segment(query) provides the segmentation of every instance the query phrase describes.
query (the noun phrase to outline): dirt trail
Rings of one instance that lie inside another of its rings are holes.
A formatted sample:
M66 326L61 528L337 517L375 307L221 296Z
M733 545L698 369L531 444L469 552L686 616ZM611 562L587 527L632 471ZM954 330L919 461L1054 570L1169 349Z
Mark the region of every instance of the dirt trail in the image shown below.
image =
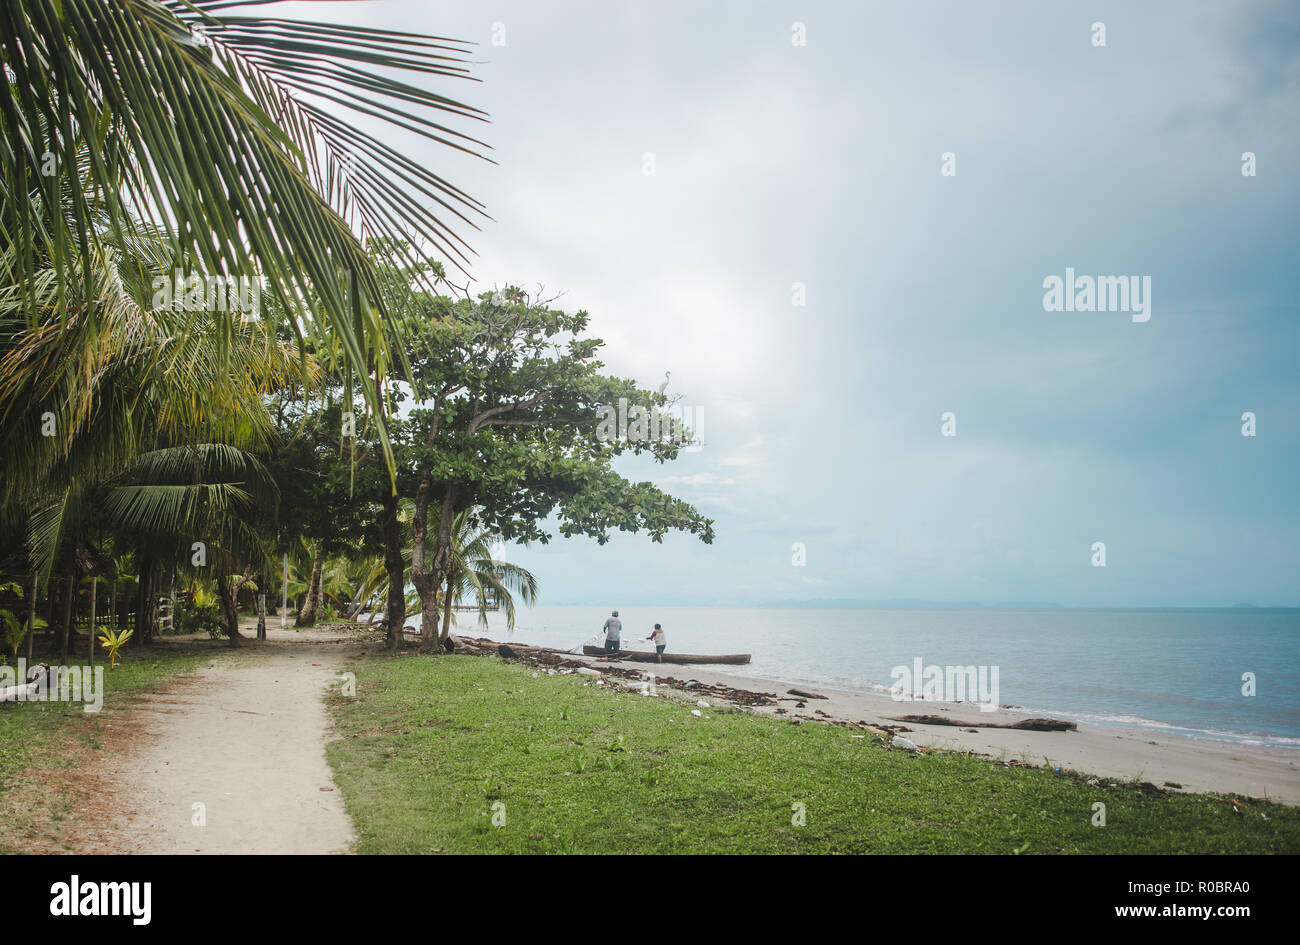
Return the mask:
M316 854L346 852L354 835L324 754L329 719L322 699L328 686L340 687L341 637L318 631L269 631L266 643L252 643L161 693L138 701L133 713L145 730L131 751L105 774L116 798L125 801L126 815L108 839L116 853L217 853ZM195 825L200 803L205 825Z

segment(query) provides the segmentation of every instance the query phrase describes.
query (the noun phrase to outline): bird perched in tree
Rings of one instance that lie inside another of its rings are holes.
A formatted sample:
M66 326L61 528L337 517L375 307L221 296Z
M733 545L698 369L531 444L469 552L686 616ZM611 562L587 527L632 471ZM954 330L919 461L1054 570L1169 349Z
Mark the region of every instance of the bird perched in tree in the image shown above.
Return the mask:
M668 385L671 372L666 370L664 379L658 388L658 393L663 396Z

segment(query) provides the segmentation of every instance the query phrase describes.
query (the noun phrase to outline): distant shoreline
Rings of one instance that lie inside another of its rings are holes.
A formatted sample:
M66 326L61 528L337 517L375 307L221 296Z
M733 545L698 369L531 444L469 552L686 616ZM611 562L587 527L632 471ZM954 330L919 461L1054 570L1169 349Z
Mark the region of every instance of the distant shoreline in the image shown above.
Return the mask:
M1012 718L1042 717L1047 716L1075 722L1100 731L1158 736L1178 742L1187 741L1273 750L1284 753L1295 752L1300 760L1300 737L1264 733L1192 728L1156 719L1107 717L1102 713L1090 713L1040 706L1003 705L999 709ZM848 697L859 695L884 699L896 706L898 714L921 714L936 706L946 707L959 714L967 705L982 718L987 716L973 703L957 703L920 699L896 702L889 697L885 686L856 687L782 674L740 674L750 680L766 680L768 684L786 687L814 688L820 691L840 693ZM730 671L719 669L723 673L734 674ZM1288 739L1288 743L1278 743L1283 739Z

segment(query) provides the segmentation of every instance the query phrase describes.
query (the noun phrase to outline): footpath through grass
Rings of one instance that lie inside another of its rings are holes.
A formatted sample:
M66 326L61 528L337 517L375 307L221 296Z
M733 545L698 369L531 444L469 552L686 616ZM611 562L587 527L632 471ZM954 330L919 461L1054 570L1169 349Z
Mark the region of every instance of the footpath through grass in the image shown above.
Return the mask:
M1049 770L1004 767L978 757L943 754L916 756L831 725L791 722L712 707L695 718L687 705L598 687L587 676L534 675L532 667L472 656L356 657L348 667L357 677L356 696L331 698L337 737L327 752L357 831L359 853L723 853L845 852L862 853L1231 853L1300 852L1300 809L1213 796L1144 794L1136 786L1092 787ZM1106 827L1093 826L1096 802L1105 804Z
M218 656L226 659L229 649L184 641L164 641L142 648L127 646L117 667L110 670L106 661L96 661L104 668L103 707L99 712L84 712L84 702L29 702L0 704L0 855L29 849L28 835L37 827L42 834L58 833L57 822L65 816L71 803L66 777L51 778L50 773L65 773L93 759L104 747L111 726L131 694L155 689L173 676L192 670Z

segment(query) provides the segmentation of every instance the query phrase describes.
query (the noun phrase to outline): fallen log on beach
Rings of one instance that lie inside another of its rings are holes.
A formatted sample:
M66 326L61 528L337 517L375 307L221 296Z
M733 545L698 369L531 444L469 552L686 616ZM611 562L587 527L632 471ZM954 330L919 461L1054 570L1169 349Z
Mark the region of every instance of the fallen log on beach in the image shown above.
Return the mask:
M1077 731L1077 724L1069 721L1046 718L1032 718L1013 723L980 723L964 721L936 715L909 715L892 718L893 721L921 724L971 728L991 728L1054 732L1055 731Z
M1069 721L1044 718L1032 718L1011 724L998 727L1036 731L1077 731L1077 724Z

